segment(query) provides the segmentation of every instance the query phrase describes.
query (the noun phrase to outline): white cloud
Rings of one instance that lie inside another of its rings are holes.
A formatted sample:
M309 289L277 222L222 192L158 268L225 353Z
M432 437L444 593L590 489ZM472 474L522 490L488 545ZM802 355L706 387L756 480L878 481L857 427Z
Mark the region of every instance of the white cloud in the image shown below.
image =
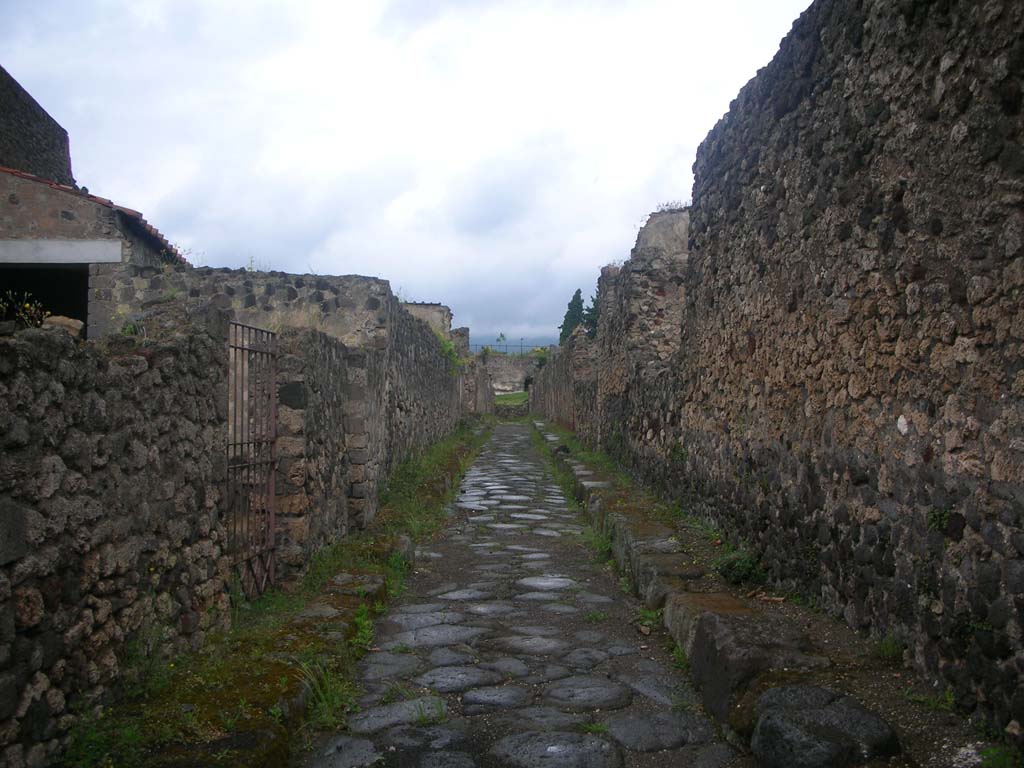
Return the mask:
M380 274L415 299L444 301L483 338L501 329L512 335L552 335L576 286L590 292L601 264L628 256L639 220L660 202L689 198L695 149L743 85L771 56L807 0L722 0L714 4L656 0L627 2L446 0L262 2L251 0L117 0L35 3L17 0L0 12L0 61L70 131L76 177L93 191L140 209L174 240L206 253L207 264L239 266L249 260L295 271Z

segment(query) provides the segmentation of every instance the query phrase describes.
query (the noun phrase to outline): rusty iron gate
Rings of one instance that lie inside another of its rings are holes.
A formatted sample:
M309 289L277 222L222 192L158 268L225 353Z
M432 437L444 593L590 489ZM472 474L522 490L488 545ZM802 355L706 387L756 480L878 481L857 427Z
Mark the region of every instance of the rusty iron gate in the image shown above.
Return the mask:
M232 321L228 337L229 371L227 458L227 489L229 550L244 593L250 598L263 593L274 581L275 561L275 512L274 508L277 428L277 350L275 333Z

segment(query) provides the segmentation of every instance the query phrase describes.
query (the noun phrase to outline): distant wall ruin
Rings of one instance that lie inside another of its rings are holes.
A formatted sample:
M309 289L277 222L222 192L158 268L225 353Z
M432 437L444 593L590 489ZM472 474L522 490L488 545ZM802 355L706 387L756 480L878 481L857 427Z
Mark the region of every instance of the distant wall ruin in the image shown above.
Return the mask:
M485 364L492 380L495 392L499 394L525 391L527 378L532 376L537 371L537 358L531 355L515 355L499 353L492 350L487 354Z
M818 0L799 18L774 60L747 85L698 150L688 243L638 243L627 265L601 273L598 339L575 339L540 374L531 401L537 412L570 424L643 476L677 495L715 500L715 515L728 531L749 541L778 584L809 591L855 628L896 635L907 643L916 668L952 690L959 706L978 710L1013 735L1024 727L1024 270L1024 129L1021 121L1024 7L1019 3L903 3ZM594 404L572 392L596 387ZM570 364L569 354L593 359L581 367Z

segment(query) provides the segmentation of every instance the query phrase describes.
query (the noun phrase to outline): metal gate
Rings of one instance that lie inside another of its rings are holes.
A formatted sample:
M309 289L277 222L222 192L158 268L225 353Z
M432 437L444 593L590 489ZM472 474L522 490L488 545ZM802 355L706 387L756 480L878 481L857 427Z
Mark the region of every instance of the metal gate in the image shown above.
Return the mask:
M277 387L276 382L277 350L275 333L232 321L228 336L229 379L226 494L228 506L229 551L246 596L251 598L263 593L274 581L275 559L275 515L274 510L277 426Z

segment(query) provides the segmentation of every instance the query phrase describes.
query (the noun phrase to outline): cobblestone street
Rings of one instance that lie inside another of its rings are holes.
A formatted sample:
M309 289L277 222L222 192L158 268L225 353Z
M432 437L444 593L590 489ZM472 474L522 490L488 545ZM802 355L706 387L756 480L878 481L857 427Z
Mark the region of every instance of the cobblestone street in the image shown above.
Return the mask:
M348 730L316 748L308 764L317 768L350 768L371 765L458 768L481 766L610 768L614 766L724 766L733 760L732 750L720 741L712 724L701 714L685 675L674 667L662 635L647 636L639 630L640 604L621 587L614 572L598 560L583 538L583 523L551 476L546 460L531 443L528 425L501 424L465 477L455 505L453 525L417 557L417 571L409 577L407 592L378 624L375 649L360 662L361 711L349 718Z

